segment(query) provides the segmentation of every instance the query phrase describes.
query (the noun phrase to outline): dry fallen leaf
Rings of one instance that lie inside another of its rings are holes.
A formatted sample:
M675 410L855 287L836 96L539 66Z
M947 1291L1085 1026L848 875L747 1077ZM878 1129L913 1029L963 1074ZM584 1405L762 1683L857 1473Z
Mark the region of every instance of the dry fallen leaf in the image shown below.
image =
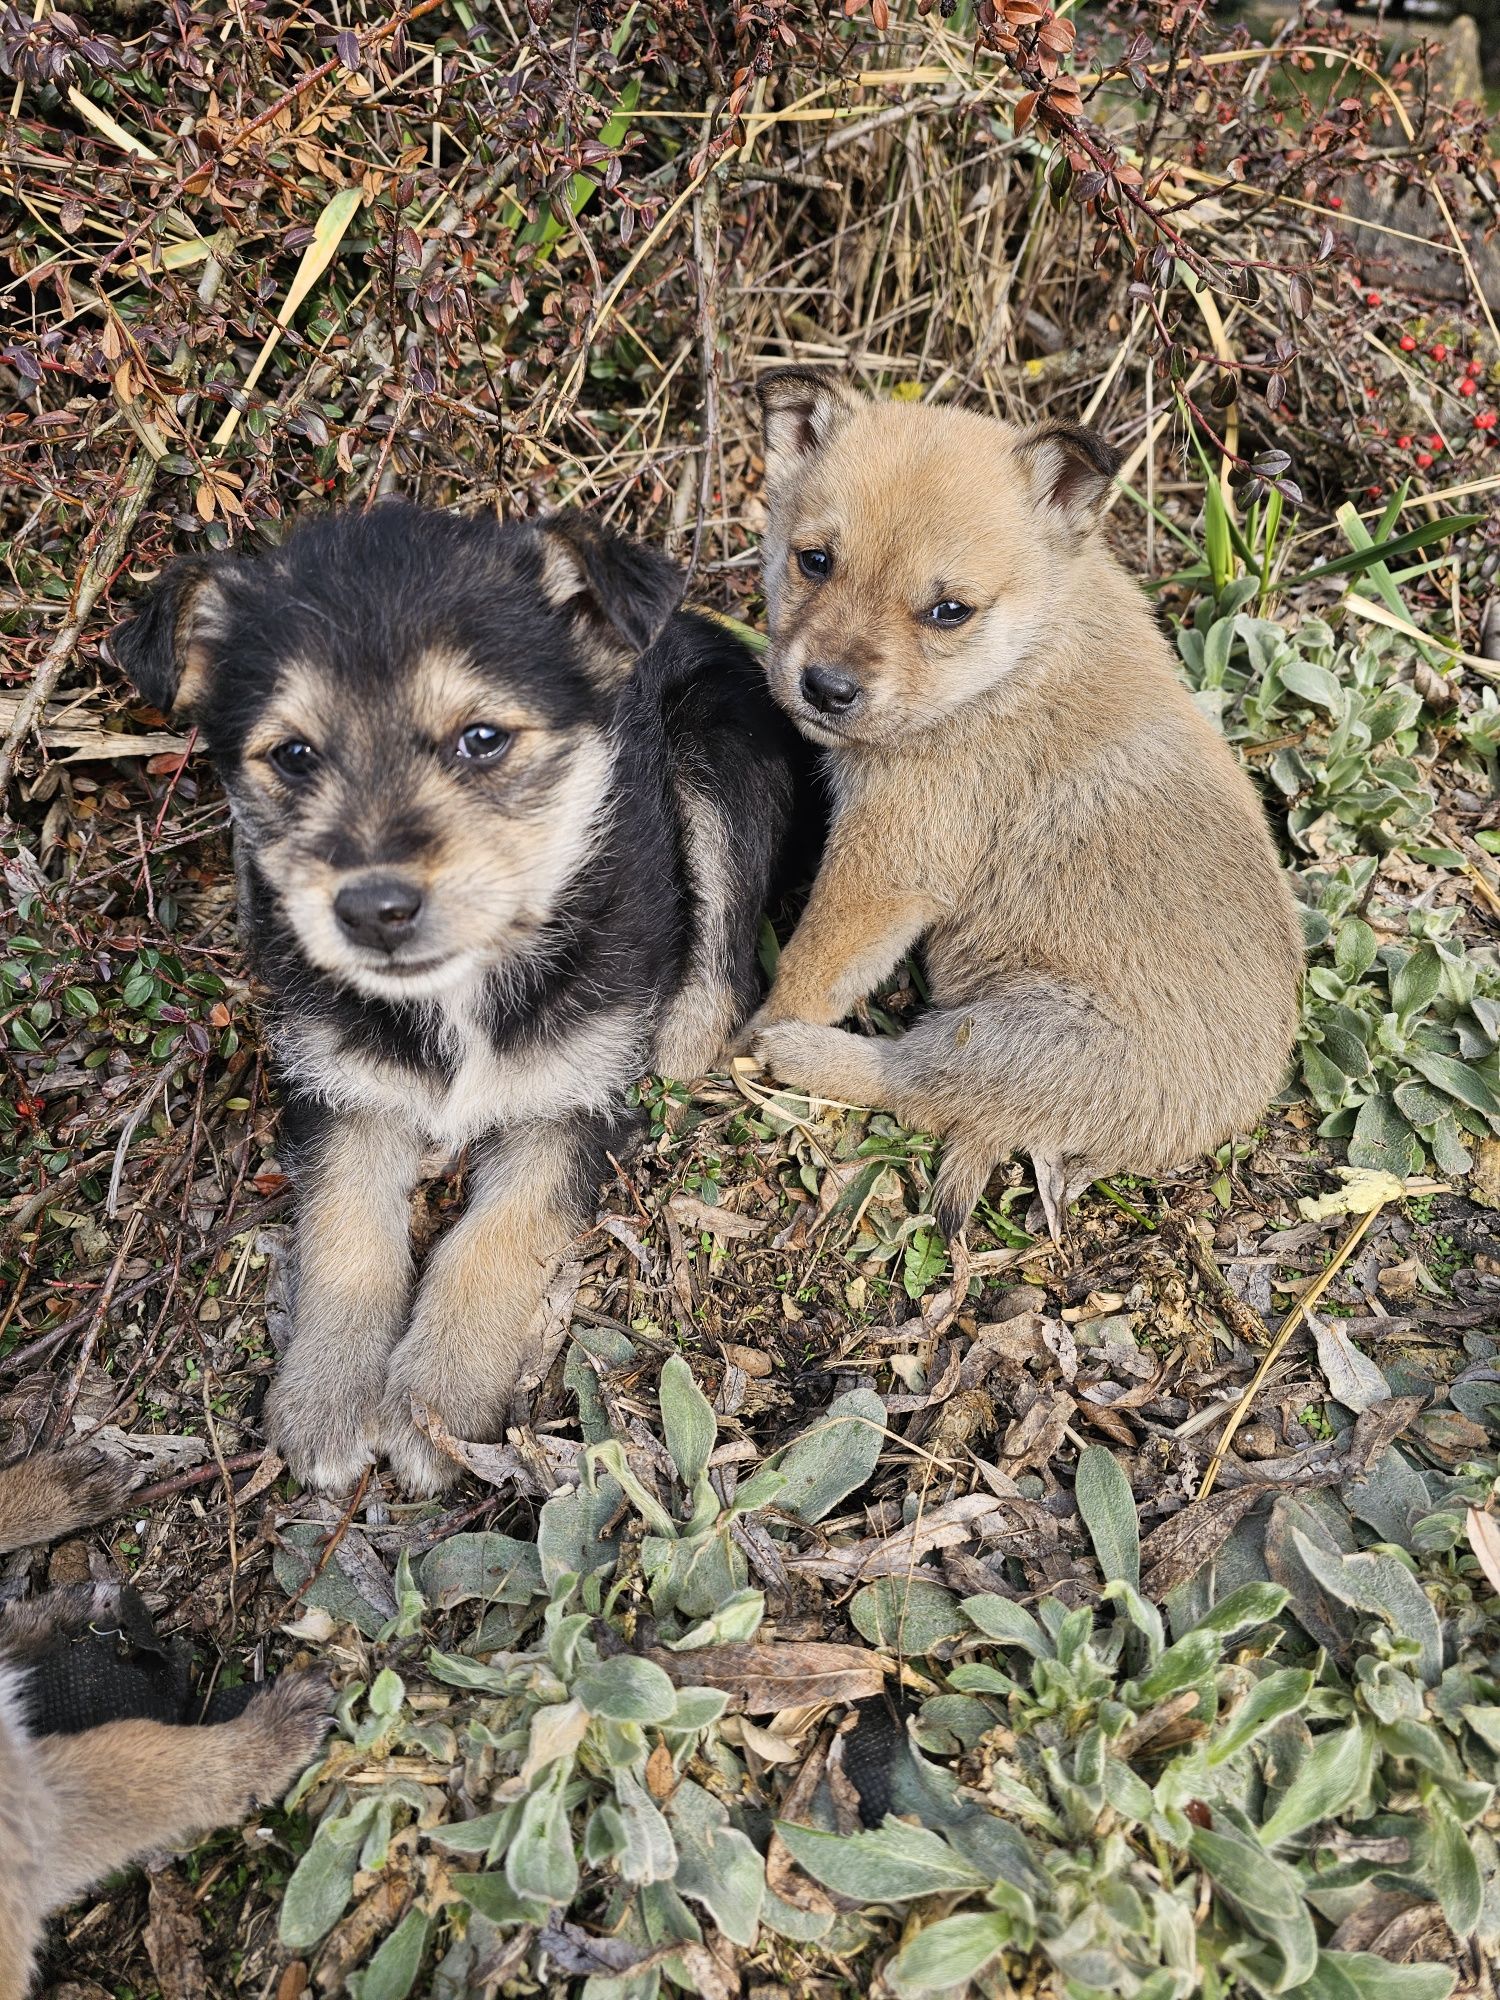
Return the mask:
M645 1655L665 1670L676 1684L714 1687L729 1694L731 1708L755 1714L772 1714L809 1701L862 1701L879 1693L892 1664L870 1648L834 1643L769 1641L697 1648L680 1654L656 1649Z
M709 1233L724 1241L753 1239L763 1233L764 1225L724 1207L710 1205L686 1193L673 1194L668 1203L668 1209L685 1228Z

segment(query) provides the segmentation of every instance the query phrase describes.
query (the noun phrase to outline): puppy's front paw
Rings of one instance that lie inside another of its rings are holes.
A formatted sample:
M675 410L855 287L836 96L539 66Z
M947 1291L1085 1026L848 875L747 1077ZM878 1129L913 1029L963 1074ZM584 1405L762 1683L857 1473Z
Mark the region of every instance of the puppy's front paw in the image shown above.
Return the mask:
M431 1411L454 1437L469 1440L493 1438L526 1362L536 1357L524 1338L506 1339L504 1329L491 1329L489 1338L479 1343L461 1340L431 1319L417 1323L393 1355L380 1420L380 1446L401 1489L423 1497L443 1492L456 1481L461 1469L418 1428L413 1403Z
M793 1020L768 1023L756 1032L752 1052L765 1069L782 1082L803 1090L816 1091L839 1062L849 1038L841 1031Z
M766 1006L762 1005L730 1039L727 1052L730 1057L747 1057L755 1054L757 1039L770 1023Z
M279 1798L315 1758L332 1723L334 1696L331 1680L319 1671L283 1673L256 1694L236 1721L217 1726L244 1736L248 1783L256 1799L265 1803Z
M462 1468L439 1449L418 1428L411 1414L409 1401L404 1418L397 1413L393 1403L387 1407L382 1424L382 1450L394 1479L401 1490L415 1497L430 1497L444 1493L456 1480Z
M76 1525L87 1525L119 1513L128 1505L129 1497L142 1478L141 1470L128 1459L86 1442L62 1449L52 1462L57 1479L66 1493Z
M380 1390L379 1382L341 1374L329 1365L321 1378L300 1367L290 1356L268 1392L263 1425L268 1439L286 1461L290 1471L304 1486L327 1493L345 1493L357 1482L374 1458Z

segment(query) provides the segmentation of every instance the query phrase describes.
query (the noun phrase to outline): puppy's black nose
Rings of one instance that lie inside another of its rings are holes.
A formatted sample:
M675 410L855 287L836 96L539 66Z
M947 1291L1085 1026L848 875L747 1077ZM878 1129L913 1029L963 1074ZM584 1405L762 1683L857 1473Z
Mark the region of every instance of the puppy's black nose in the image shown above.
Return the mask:
M422 892L414 883L397 876L375 876L344 886L334 900L334 911L341 928L353 941L371 948L393 951L410 939L422 906Z
M801 688L804 698L813 708L825 713L842 713L852 707L862 693L861 683L851 675L837 668L821 666L811 666L804 669L801 678Z

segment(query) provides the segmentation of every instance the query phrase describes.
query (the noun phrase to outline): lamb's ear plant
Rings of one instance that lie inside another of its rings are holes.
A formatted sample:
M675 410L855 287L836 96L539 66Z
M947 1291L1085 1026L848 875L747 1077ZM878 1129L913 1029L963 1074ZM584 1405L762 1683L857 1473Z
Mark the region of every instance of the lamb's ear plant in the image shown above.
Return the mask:
M1368 858L1305 880L1312 902L1304 918L1310 949L1299 1044L1302 1083L1322 1116L1319 1133L1346 1141L1351 1165L1383 1169L1404 1178L1431 1162L1443 1174L1464 1174L1472 1166L1472 1142L1500 1132L1500 969L1488 952L1469 952L1453 933L1454 909L1412 913L1405 942L1382 942L1359 911L1373 879L1375 862Z
M1455 1976L1444 1964L1405 1965L1327 1942L1339 1925L1383 1896L1436 1906L1455 1935L1492 1952L1500 1936L1500 1893L1491 1813L1500 1758L1496 1681L1450 1661L1452 1639L1417 1571L1423 1553L1456 1546L1463 1504L1494 1493L1493 1475L1424 1475L1397 1454L1358 1503L1404 1539L1363 1549L1339 1546L1324 1515L1287 1497L1288 1517L1247 1529L1226 1572L1242 1579L1219 1589L1212 1563L1158 1606L1142 1595L1136 1510L1123 1474L1109 1453L1092 1446L1081 1459L1076 1497L1105 1581L1099 1609L980 1593L954 1605L969 1634L912 1727L927 1805L922 1828L889 1817L880 1829L851 1835L783 1822L777 1830L799 1866L827 1889L904 1912L905 1933L883 1976L901 2000L977 1985L994 1995L1032 1988L1039 1959L1067 1999L1184 2000L1201 1993L1335 2000L1445 2000ZM1320 1647L1297 1620L1302 1601L1326 1603L1339 1616L1339 1656ZM1462 1610L1457 1629L1476 1631L1475 1608ZM1496 1637L1494 1615L1478 1611L1478 1624Z
M643 1463L612 1431L597 1367L630 1363L636 1350L624 1336L583 1330L567 1362L586 1437L577 1486L564 1486L541 1507L535 1545L496 1532L454 1536L397 1572L397 1608L376 1636L398 1646L443 1614L477 1606L479 1622L466 1650L429 1650L425 1675L458 1695L461 1721L409 1702L407 1682L389 1667L345 1693L330 1751L299 1789L323 1805L315 1836L287 1885L280 1918L281 1943L302 1952L318 1946L350 1907L358 1874L387 1867L396 1847L430 1856L442 1893L415 1907L349 1988L359 2000L400 2000L414 1985L439 1913L459 1913L457 1929L544 1924L582 1904L603 1929L651 1954L666 1941L701 1947L705 1917L738 1946L753 1947L763 1924L805 1942L828 1924L782 1902L766 1887L764 1858L725 1799L745 1790L745 1767L718 1728L728 1697L691 1679L695 1649L752 1640L765 1611L763 1593L750 1587L735 1524L772 1506L791 1522L817 1522L871 1476L883 1440L884 1408L870 1390L853 1390L730 1494L710 1468L718 1437L717 1417L682 1357L668 1357L659 1379L660 1459ZM447 1795L399 1769L420 1759L452 1766L464 1817L443 1818ZM670 1955L619 1988L632 2000L651 2000L675 1964ZM631 1645L643 1594L654 1623L658 1658L645 1657ZM319 1605L322 1572L302 1594ZM671 1675L659 1661L669 1652L682 1660ZM301 1558L284 1552L290 1580Z

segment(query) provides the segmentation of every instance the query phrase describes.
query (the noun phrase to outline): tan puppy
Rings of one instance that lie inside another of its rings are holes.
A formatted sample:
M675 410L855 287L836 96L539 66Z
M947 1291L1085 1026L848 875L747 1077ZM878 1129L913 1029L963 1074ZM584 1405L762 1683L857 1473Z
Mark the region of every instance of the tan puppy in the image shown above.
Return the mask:
M103 1584L62 1588L0 1610L0 2000L20 2000L28 1992L46 1917L107 1875L150 1850L171 1846L244 1817L255 1801L278 1797L313 1757L329 1725L329 1685L317 1674L288 1674L254 1695L237 1719L209 1726L183 1727L139 1719L118 1720L66 1735L33 1735L26 1714L27 1679L47 1672L48 1655L90 1629L108 1632L118 1623L119 1588ZM96 1449L79 1447L0 1468L0 1554L74 1531L124 1506L133 1478Z
M827 747L835 821L820 875L766 1002L742 1039L781 1081L830 1099L880 1106L947 1141L935 1191L935 1216L949 1235L961 1228L1001 1158L1029 1151L1054 1236L1067 1200L1103 1174L1166 1172L1254 1124L1282 1079L1294 1033L1301 944L1294 908L1253 786L1181 683L1143 597L1099 539L1094 514L1116 462L1095 433L1053 423L1023 432L958 409L871 402L814 371L780 370L762 379L770 521L764 548L771 692L807 735ZM898 1040L840 1032L835 1025L921 940L934 1007Z

